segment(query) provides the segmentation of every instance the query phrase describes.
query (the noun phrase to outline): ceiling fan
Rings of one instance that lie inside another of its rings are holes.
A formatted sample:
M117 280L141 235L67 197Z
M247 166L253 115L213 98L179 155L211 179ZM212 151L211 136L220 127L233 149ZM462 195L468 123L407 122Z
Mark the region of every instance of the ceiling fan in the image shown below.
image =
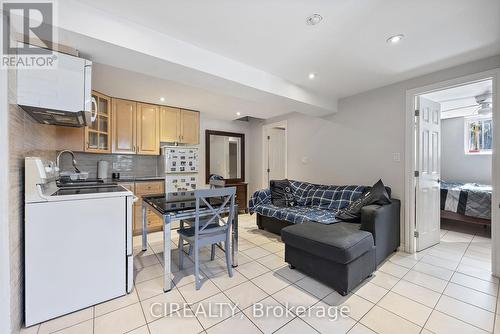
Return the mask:
M480 95L476 96L475 97L476 103L477 103L479 107L475 112L479 115L488 115L492 113L492 96L491 92L486 92Z

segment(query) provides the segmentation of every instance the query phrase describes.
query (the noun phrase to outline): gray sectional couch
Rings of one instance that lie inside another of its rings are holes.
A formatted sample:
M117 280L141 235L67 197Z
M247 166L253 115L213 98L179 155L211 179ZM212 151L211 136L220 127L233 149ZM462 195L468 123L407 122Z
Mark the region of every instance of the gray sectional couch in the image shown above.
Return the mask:
M335 217L336 213L360 197L367 187L359 186L346 186L342 187L308 184L304 186L304 182L292 181L298 183L291 190L308 188L306 193L302 192L296 195L298 208L278 207L272 205L269 191L265 190L255 193L250 202L250 213L257 213L257 224L259 228L280 234L285 245L285 261L291 266L325 283L344 295L350 291L375 271L377 266L400 246L400 201L392 198L390 204L382 205L370 205L362 207L359 219L354 221L343 221Z

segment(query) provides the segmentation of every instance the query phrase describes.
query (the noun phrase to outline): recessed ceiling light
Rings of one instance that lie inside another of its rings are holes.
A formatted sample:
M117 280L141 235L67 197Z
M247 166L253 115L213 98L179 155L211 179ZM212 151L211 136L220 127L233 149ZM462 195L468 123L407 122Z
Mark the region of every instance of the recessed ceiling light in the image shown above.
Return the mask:
M311 80L315 79L316 75L315 73L309 73L308 78Z
M160 97L159 99L162 103L163 101L164 103L165 99L164 97Z
M306 18L306 24L309 25L316 25L320 23L323 19L323 17L319 14L312 14Z
M236 115L239 116L242 114L240 112L236 112Z
M403 33L389 37L386 41L387 43L392 44L396 44L400 42L404 37Z

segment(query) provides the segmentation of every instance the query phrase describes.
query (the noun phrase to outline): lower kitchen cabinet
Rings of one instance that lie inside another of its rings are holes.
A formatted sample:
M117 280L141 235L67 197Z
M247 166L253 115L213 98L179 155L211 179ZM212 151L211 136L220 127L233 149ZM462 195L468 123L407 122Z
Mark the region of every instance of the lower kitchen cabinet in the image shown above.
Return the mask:
M164 193L164 181L143 181L134 183L128 182L119 184L134 192L134 195L138 197L137 203L135 201L134 208L133 231L134 235L138 235L142 234L142 196L147 195L159 194ZM153 232L162 230L163 223L161 218L156 215L149 210L147 210L148 226L148 232Z

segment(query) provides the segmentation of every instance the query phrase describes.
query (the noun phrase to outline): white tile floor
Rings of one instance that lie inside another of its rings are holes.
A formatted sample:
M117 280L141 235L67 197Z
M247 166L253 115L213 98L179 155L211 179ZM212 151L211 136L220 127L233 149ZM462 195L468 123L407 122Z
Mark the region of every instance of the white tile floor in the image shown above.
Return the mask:
M198 292L194 288L193 263L188 260L183 271L178 271L176 249L172 252L174 290L165 294L162 290L162 234L150 234L148 252L140 252L140 239L133 240L138 247L135 258L136 284L132 294L23 330L22 333L96 333L132 333L136 334L191 333L347 333L354 334L381 333L473 333L500 332L500 320L498 296L499 280L490 274L491 240L481 236L443 230L440 244L416 255L396 253L350 295L343 297L328 287L294 270L290 270L283 261L284 247L278 236L257 229L254 216L240 215L240 264L234 272L234 278L228 278L222 252L218 253L215 261L210 262L208 248L202 256L204 283ZM255 318L251 311L253 304L258 302L267 305L299 305L315 308L323 306L350 306L349 317L334 321L302 312L293 313L282 317ZM228 308L216 318L193 314L199 305L223 303L236 309L237 313L232 318ZM183 311L156 319L149 311L154 303L177 303L183 305ZM177 247L175 238L172 247Z

